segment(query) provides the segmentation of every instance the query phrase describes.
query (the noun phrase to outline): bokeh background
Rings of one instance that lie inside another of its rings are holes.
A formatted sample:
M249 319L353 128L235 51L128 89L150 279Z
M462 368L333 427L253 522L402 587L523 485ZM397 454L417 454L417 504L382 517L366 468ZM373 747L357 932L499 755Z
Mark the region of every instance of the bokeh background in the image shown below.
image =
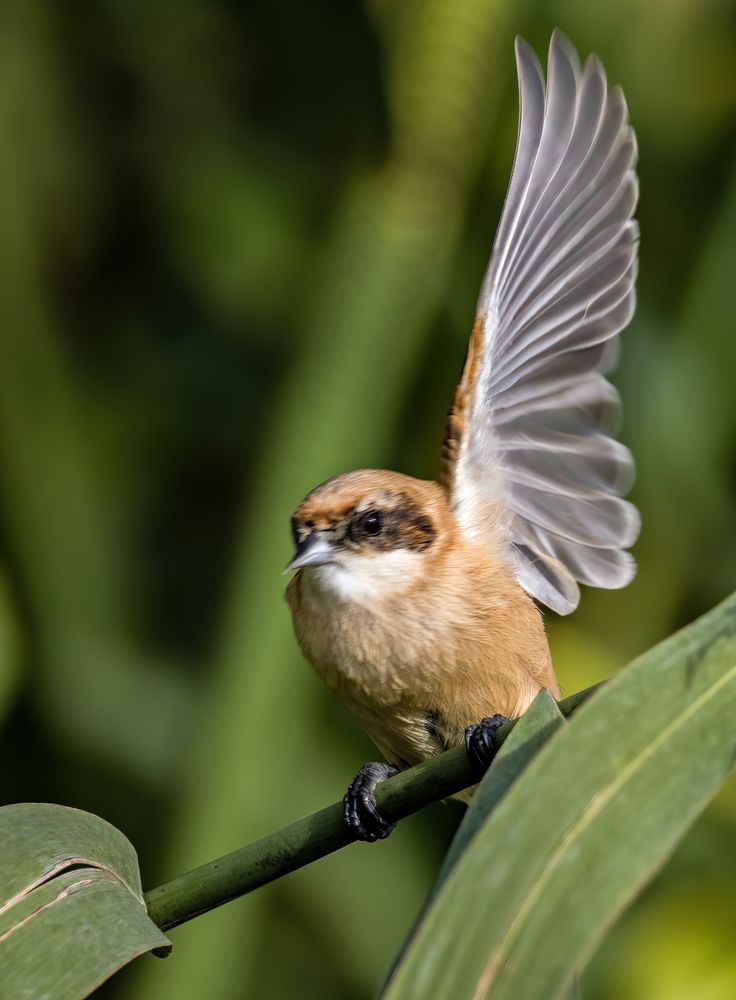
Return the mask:
M147 888L335 800L372 748L299 658L282 595L291 510L313 484L338 471L376 464L431 478L511 164L517 112L512 38L519 31L541 52L558 24L582 53L599 52L611 80L624 86L640 145L641 239L640 309L626 334L617 383L625 399L624 438L638 458L635 498L643 513L638 579L623 593L586 592L578 614L548 623L558 670L568 693L601 679L729 593L736 580L736 421L734 300L736 267L736 6L726 0L621 0L617 2L482 0L171 2L5 0L0 11L0 799L69 803L104 815L138 847ZM382 847L356 846L173 932L174 958L141 960L102 989L106 996L139 1000L370 996L424 896L460 814L453 803L411 819ZM730 783L600 950L583 982L593 1000L731 1000L736 994L736 784Z

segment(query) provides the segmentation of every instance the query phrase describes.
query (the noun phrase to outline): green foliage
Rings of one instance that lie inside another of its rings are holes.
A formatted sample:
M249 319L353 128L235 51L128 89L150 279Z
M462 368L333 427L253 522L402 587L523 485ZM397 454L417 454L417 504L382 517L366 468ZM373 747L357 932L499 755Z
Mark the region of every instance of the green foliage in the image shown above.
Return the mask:
M433 890L435 895L487 817L517 779L550 736L564 726L566 720L552 697L546 689L541 691L521 720L515 724L508 739L504 741L491 769L482 781L467 810L445 857Z
M18 683L18 677L20 670L20 646L19 627L6 576L0 570L0 721L9 708Z
M666 858L734 766L732 731L736 700L736 597L732 597L698 622L641 657L600 692L542 750L481 827L448 876L386 992L386 999L469 997L544 999L566 996L577 970L587 962L606 930Z
M61 806L31 803L0 807L0 994L4 997L46 997L55 1000L77 1000L90 994L101 983L141 953L155 949L167 953L171 944L145 913L136 853L123 834L95 815Z
M504 740L491 768L477 789L452 841L434 885L410 933L393 963L389 977L393 976L426 916L428 909L435 899L440 888L490 813L549 737L566 723L555 701L547 690L543 689L522 718L515 723L508 738ZM458 934L463 931L458 927Z

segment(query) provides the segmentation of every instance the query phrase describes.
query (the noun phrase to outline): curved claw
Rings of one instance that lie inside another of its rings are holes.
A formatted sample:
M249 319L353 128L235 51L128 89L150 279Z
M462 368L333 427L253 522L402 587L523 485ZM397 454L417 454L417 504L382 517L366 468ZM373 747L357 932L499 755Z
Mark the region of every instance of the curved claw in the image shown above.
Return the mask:
M375 788L382 781L399 772L399 768L389 764L374 762L363 766L351 783L343 799L345 823L355 834L357 839L366 842L374 842L379 839L384 839L395 829L395 823L388 822L381 814L377 807L375 799Z
M473 775L479 782L492 762L499 748L495 736L496 731L500 726L509 722L507 717L497 714L491 717L483 719L480 723L468 726L465 732L465 742L467 754Z

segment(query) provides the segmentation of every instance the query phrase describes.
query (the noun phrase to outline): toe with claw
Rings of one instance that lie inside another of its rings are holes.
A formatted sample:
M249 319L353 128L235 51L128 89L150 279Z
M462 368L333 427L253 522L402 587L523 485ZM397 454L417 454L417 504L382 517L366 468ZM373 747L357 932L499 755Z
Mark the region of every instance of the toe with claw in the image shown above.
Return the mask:
M479 782L493 760L499 748L496 738L496 732L499 727L509 722L507 717L497 714L491 717L482 719L480 723L469 726L465 731L465 744L472 772Z
M385 838L393 831L395 824L387 821L378 810L375 799L375 788L382 781L399 772L399 768L389 764L373 762L363 766L350 785L343 799L345 822L360 841L371 842Z

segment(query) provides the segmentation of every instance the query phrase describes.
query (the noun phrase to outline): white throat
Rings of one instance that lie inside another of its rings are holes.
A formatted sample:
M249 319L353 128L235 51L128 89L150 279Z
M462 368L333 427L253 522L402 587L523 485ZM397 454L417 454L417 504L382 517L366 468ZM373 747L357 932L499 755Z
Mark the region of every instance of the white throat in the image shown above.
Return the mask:
M314 567L307 567L302 571L309 591L317 599L367 604L399 594L411 587L423 571L423 556L418 552L407 549L397 549L373 554L341 552L337 561Z

